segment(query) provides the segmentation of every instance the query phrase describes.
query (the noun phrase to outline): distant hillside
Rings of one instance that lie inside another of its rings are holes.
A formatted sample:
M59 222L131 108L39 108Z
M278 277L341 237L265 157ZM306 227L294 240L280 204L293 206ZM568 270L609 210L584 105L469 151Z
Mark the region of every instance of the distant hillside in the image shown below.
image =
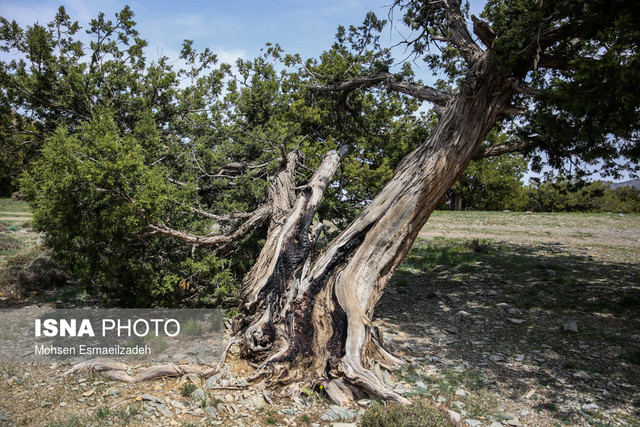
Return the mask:
M604 183L608 185L611 189L616 189L620 187L626 187L624 186L632 187L638 189L640 189L640 179L631 179L633 180L629 180L621 182L608 182L604 181Z

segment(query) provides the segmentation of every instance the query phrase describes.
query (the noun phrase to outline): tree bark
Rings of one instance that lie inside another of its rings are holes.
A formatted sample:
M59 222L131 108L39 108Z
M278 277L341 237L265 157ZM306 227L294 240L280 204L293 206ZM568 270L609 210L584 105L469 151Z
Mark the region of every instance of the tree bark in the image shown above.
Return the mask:
M291 191L283 191L288 203L281 203L281 215L273 215L266 243L255 266L244 281L241 296L241 314L234 329L242 339L247 356L258 362L259 373L266 376L266 384L291 383L287 391L296 392L296 384L323 385L333 401L340 402L350 398L353 387L387 400L406 403L407 399L397 394L375 376L372 370L375 363L388 368L402 362L383 348L381 336L372 323L373 310L389 280L433 211L448 189L455 183L479 148L484 138L511 98L513 89L492 65L487 56L476 62L457 93L444 106L441 117L431 136L414 151L405 157L381 192L339 236L318 253L314 250L317 231L310 228L325 189L345 152L330 152L310 182L291 204ZM285 174L276 181L281 182L281 189L293 187L292 175L288 183Z

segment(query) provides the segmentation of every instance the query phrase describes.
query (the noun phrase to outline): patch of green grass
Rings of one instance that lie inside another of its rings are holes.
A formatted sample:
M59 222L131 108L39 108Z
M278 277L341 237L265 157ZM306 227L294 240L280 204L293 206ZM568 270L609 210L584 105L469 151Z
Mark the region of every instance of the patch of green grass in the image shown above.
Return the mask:
M626 362L638 365L640 365L640 350L634 348L624 347L618 351L619 357Z
M49 424L48 423L48 427L83 427L87 425L86 419L82 417L80 417L76 415L72 415L70 418L64 421L60 422L56 422Z
M186 383L181 387L180 391L182 396L185 397L190 397L193 392L197 389L197 386L192 383Z
M438 376L425 378L424 381L432 387L435 390L442 394L452 393L461 386L471 390L481 389L486 383L486 377L482 372L470 369L461 371L453 370L449 370Z
M447 427L455 425L443 409L437 408L428 401L424 400L420 400L407 405L391 405L385 406L381 404L377 404L368 409L362 417L361 424L364 427L393 427L397 426L410 427L422 427L426 426L441 427Z
M305 424L311 424L311 419L308 414L304 414L300 416L299 421Z
M14 201L8 198L2 198L0 201L0 214L21 214L30 215L30 209L26 201Z
M483 255L491 254L495 251L490 245L490 241L486 240L481 240L467 241L459 239L448 239L440 237L436 237L429 241L422 239L418 239L404 260L401 268L411 268L425 271L443 267L458 267L470 265L475 265L479 261L483 259Z
M188 319L181 327L181 332L188 336L196 336L200 335L204 332L204 328L202 324L198 321L194 319Z
M16 251L22 247L22 243L18 239L13 236L9 234L4 233L0 233L0 255L8 255Z

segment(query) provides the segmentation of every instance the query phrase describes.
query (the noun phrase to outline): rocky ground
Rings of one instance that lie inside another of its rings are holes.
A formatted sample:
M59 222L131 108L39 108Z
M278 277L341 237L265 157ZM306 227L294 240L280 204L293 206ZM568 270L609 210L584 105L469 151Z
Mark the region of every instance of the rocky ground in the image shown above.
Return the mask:
M375 323L383 332L386 345L408 362L404 369L391 373L375 368L378 376L415 402L428 402L443 409L462 426L640 425L640 216L597 215L530 215L511 213L436 213L420 236L376 308ZM221 425L256 426L359 425L367 410L379 404L366 398L345 409L331 405L320 391L305 390L295 401L278 398L277 390L259 391L246 381L252 369L234 356L220 373L204 381L194 375L133 384L110 381L93 372L61 375L69 366L0 363L0 425ZM21 302L24 306L50 304L56 297L39 295Z

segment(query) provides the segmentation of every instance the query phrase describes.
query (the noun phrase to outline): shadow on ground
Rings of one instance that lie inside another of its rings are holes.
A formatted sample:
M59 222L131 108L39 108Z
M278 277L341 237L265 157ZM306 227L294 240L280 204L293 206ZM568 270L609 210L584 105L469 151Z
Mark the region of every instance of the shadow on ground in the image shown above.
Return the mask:
M395 276L376 309L376 321L386 333L385 340L395 352L412 362L410 383L421 380L432 385L419 393L437 399L443 390L442 381L469 388L491 395L498 401L484 407L485 411L501 412L499 408L517 410L531 423L571 424L580 421L607 423L638 422L640 398L640 272L636 264L600 261L588 255L587 250L555 244L523 245L474 242L438 238L418 241ZM456 399L457 411L469 406L450 393L448 400ZM461 373L457 382L446 378L452 372Z

